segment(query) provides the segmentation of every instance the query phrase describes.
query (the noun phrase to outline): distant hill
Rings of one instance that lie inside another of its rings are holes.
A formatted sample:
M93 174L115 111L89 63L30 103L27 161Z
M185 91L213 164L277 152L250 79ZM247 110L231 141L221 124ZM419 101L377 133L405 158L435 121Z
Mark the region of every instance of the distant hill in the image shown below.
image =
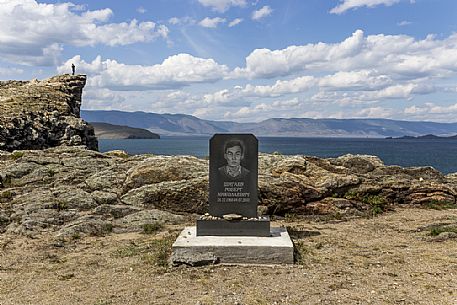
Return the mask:
M444 136L449 136L457 134L457 123L416 122L385 119L342 119L276 118L268 119L255 123L239 123L227 121L218 121L204 120L190 115L178 114L163 114L140 112L107 111L97 110L93 111L83 110L80 117L90 122L104 122L114 124L147 129L152 132L164 135L211 135L215 133L237 132L242 133L252 133L258 136L320 137L382 137L419 136L429 134Z
M443 139L448 139L457 140L457 135L451 136L437 136L432 134L429 134L421 136L414 137L416 136L404 136L396 138L394 139L411 139L413 140L417 139L421 140L422 139L428 140Z
M140 128L133 128L128 126L112 125L114 124L95 122L90 123L94 128L96 137L99 139L158 139L161 137L157 134L153 133L148 130Z

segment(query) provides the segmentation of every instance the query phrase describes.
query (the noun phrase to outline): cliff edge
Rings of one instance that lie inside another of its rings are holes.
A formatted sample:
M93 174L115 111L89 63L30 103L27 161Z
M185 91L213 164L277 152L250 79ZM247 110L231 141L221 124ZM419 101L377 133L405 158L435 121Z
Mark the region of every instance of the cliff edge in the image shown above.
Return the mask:
M70 146L83 145L92 150L98 150L98 142L95 136L93 127L80 118L80 111L82 91L86 81L86 75L72 75L64 74L40 81L36 80L28 81L0 81L0 150L9 151L27 149L43 149L63 145Z

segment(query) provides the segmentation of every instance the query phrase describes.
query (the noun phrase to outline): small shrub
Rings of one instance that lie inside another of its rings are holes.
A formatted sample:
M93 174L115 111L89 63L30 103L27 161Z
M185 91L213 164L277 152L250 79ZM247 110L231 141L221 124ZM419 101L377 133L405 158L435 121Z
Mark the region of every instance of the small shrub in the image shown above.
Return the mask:
M296 214L292 213L287 213L283 216L286 217L283 219L287 222L293 222L298 220L298 216Z
M368 195L363 198L362 201L363 202L370 205L370 211L372 216L376 216L381 214L385 212L386 207L386 203L384 198L380 196L376 195Z
M142 227L144 235L145 234L151 234L155 233L161 229L162 229L163 225L162 224L158 222L153 222L155 223L150 223L144 224Z
M0 187L5 187L5 188L13 186L12 185L12 178L9 176L7 175L3 178L0 177Z
M12 160L16 160L22 158L24 156L24 152L20 151L14 151L10 156Z
M110 223L106 223L104 224L103 224L102 228L102 232L107 233L111 233L113 230L113 225Z
M359 200L360 198L359 199L359 194L354 190L348 190L343 197L346 199L351 200Z
M376 216L381 214L385 212L387 207L386 205L386 201L382 196L376 195L365 194L363 195L359 193L358 193L354 190L349 190L343 197L349 200L354 200L361 201L361 202L370 206L370 215L372 216Z
M75 232L71 235L71 239L73 240L77 240L81 239L81 234L79 232Z
M68 209L68 205L67 202L60 200L58 200L52 204L52 208L59 210L59 211Z
M3 199L9 200L13 198L14 197L14 193L11 191L7 190L1 193L0 194L0 200Z
M294 244L294 261L298 264L304 265L306 262L305 258L311 254L312 254L312 250L308 247L305 245L303 241L298 240L293 242Z
M57 172L52 169L48 169L48 176L50 177L54 177Z

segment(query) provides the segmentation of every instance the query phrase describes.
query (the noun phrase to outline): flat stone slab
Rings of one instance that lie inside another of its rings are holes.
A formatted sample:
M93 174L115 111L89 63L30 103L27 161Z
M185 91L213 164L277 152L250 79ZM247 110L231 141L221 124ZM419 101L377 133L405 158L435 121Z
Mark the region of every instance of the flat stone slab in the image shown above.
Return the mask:
M212 220L203 220L201 219L197 220L196 232L198 237L203 236L251 236L268 237L271 235L270 226L270 222L269 217L264 217L254 220L233 220L229 221L224 219Z
M172 255L171 260L174 265L184 264L194 266L202 265L211 263L232 264L293 264L293 244L287 231L285 228L271 227L271 236L267 237L249 236L196 236L196 226L191 227L186 227L180 234L172 247Z

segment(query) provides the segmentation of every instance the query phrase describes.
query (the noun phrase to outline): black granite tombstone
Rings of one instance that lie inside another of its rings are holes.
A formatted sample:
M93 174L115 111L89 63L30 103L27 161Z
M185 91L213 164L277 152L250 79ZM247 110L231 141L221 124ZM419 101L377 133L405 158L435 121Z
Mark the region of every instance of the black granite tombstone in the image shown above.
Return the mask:
M258 142L254 135L250 134L215 134L210 141L209 186L209 213L214 216L222 216L228 214L237 214L250 218L257 217L257 193L258 161Z
M216 134L210 140L209 183L209 219L202 219L197 222L197 235L269 236L270 232L268 217L257 217L257 210L258 154L258 142L255 136L251 134Z

